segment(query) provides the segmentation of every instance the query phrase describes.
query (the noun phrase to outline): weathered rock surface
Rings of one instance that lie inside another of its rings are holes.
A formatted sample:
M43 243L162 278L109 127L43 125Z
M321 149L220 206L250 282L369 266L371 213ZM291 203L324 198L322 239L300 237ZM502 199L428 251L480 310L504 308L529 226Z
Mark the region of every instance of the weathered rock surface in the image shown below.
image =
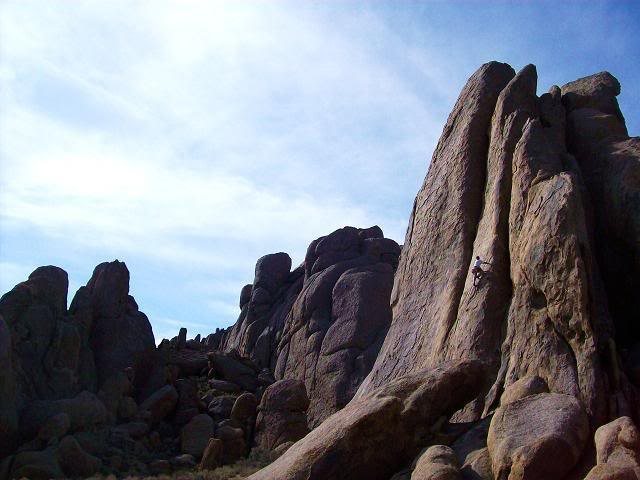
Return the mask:
M462 480L459 468L458 461L454 452L451 448L443 445L435 445L430 447L420 456L414 469L411 474L411 480Z
M542 393L517 400L497 409L491 421L487 439L488 452L491 458L494 477L498 479L514 478L529 479L563 478L577 463L587 442L589 435L589 419L581 406L573 396L551 393Z
M364 478L373 480L387 479L415 456L432 435L431 429L438 418L444 415L450 415L478 393L482 385L483 365L478 362L462 362L455 364L450 364L399 378L380 388L363 398L354 399L343 409L331 416L305 437L289 448L286 453L266 468L248 478L255 480L278 478L284 480L304 478L341 479Z
M595 436L595 441L597 452L597 465L590 471L585 480L625 479L640 479L640 432L629 417L621 417L597 429Z
M632 347L640 338L640 299L636 293L640 285L640 137L629 138L623 117L620 111L616 97L620 92L620 83L606 71L572 82L562 87L562 101L567 110L567 148L576 158L582 177L592 199L590 206L593 210L595 233L595 241L592 247L595 251L607 296L608 303L615 325L617 342L623 347Z
M256 422L256 444L268 450L275 450L281 445L291 441L295 442L306 435L308 431L306 412L309 405L309 401L304 384L298 380L289 379L277 381L266 389L258 409L258 414Z
M308 249L304 264L290 272L291 260L285 253L270 254L257 261L254 283L243 288L240 299L241 315L235 325L225 334L221 346L227 352L237 351L240 355L250 357L259 368L268 367L274 370L276 378L296 378L304 382L310 399L309 422L315 426L330 414L346 405L370 369L381 345L391 319L391 312L388 302L400 248L393 240L385 239L379 227L364 229L345 227L312 242Z
M461 299L469 273L475 236L482 211L489 145L487 134L490 130L493 114L499 94L514 76L513 68L505 64L494 62L482 66L469 80L450 115L432 159L425 181L415 200L392 292L393 321L371 373L360 387L360 397L394 378L437 365L446 358L449 335L456 322ZM481 322L477 327L459 328L466 338L476 340L477 335L470 332L483 332L484 328ZM489 347L480 338L476 351ZM475 352L460 352L467 358ZM492 335L487 325L487 336Z

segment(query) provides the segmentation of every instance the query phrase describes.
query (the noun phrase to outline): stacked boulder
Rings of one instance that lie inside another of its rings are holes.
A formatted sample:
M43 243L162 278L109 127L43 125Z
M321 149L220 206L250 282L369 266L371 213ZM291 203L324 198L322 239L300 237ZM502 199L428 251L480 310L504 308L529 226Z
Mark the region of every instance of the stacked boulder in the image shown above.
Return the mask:
M272 370L277 379L296 379L304 382L310 401L308 420L311 427L317 426L327 417L347 404L371 368L381 346L391 321L390 294L401 248L395 241L385 238L381 229L376 226L366 229L344 227L314 241L309 245L303 264L291 272L291 259L284 253L268 255L257 260L254 283L243 288L240 300L242 310L239 320L224 335L220 348L226 351L235 350L253 359L257 365Z
M480 67L464 88L448 120L412 212L391 295L393 319L373 367L350 403L298 442L270 466L250 477L254 480L273 478L373 479L428 478L538 479L552 478L637 478L637 423L640 418L640 340L638 295L640 244L640 152L638 138L629 138L616 98L621 89L614 77L605 72L581 79L537 96L537 69L530 64L517 73L508 65L492 62ZM447 391L461 369L475 372L473 380L454 392ZM479 283L470 274L476 255L489 264ZM449 379L446 385L433 376L436 371ZM414 422L402 428L410 411ZM591 448L595 431L596 457Z

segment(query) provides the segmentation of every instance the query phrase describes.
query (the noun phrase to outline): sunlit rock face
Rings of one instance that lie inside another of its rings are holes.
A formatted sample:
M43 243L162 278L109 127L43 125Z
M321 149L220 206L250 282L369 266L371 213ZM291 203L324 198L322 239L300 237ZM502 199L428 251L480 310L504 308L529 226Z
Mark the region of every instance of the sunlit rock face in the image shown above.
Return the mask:
M596 462L593 435L598 427L624 415L623 428L614 423L596 437L598 465L589 478L613 471L633 472L637 465L638 442L634 423L640 421L640 306L638 300L640 241L640 152L637 138L629 138L616 98L621 86L607 71L538 94L536 67L528 65L517 73L508 65L490 61L471 76L448 119L412 211L391 294L392 320L376 361L351 402L294 445L270 467L250 477L255 480L269 478L277 471L280 479L311 478L320 471L325 479L359 478L376 479L427 478L424 472L444 472L451 478L584 478ZM473 381L453 392L429 375L453 375L449 382L460 381L460 368L474 371ZM407 406L407 398L432 400L441 418L438 422ZM483 276L475 282L471 273L477 255L485 262ZM413 425L402 427L406 412L415 412ZM384 455L401 444L403 455ZM442 395L452 395L457 402L443 404ZM422 447L443 444L421 454ZM427 432L422 421L431 422Z

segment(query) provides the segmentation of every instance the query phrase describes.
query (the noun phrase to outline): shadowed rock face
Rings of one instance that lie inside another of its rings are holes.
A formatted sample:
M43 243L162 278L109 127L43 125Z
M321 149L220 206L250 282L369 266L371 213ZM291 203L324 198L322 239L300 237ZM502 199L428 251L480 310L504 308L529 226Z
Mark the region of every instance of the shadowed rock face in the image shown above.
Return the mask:
M79 333L66 315L66 304L68 281L66 272L56 266L38 267L30 276L28 280L19 284L0 299L0 312L8 327L5 344L11 346L12 350L11 358L17 391L16 402L19 406L35 398L54 399L72 395L78 391L76 374L80 339Z
M145 375L137 376L135 383L138 391L148 376L150 367L154 364L155 341L149 320L144 313L139 311L134 298L129 295L129 272L125 264L116 260L109 263L102 263L95 268L91 278L85 287L81 287L71 303L70 314L87 328L89 346L94 355L98 386L102 384L105 380L128 367L133 367L140 372L144 371Z
M595 237L594 247L607 294L608 304L615 324L617 341L621 346L630 348L640 343L640 297L637 293L640 286L640 138L628 136L626 126L616 98L620 91L620 83L607 71L571 82L562 87L562 100L567 110L567 143L569 151L575 156L592 200L590 206L593 210Z
M318 425L322 420L348 403L373 364L391 320L389 300L400 248L395 241L385 238L379 227L364 229L345 227L310 243L303 265L290 272L291 260L285 253L264 256L257 262L254 283L243 288L240 299L241 313L239 320L225 335L221 344L225 351L235 350L251 359L259 366L273 368L276 379L289 378L304 382L310 401L308 419L311 426Z

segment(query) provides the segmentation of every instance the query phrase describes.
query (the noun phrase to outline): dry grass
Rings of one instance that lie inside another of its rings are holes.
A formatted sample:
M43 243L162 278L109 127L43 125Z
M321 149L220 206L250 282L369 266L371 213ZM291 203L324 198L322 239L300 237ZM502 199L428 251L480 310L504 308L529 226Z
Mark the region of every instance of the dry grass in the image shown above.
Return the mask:
M244 458L233 464L220 467L214 470L205 470L201 471L196 468L192 470L183 470L175 472L171 475L145 476L128 476L124 478L127 480L243 480L252 474L263 468L272 462L274 458L271 453L257 449L253 449L248 458ZM96 476L91 478L91 480L115 480L118 478L114 475Z

